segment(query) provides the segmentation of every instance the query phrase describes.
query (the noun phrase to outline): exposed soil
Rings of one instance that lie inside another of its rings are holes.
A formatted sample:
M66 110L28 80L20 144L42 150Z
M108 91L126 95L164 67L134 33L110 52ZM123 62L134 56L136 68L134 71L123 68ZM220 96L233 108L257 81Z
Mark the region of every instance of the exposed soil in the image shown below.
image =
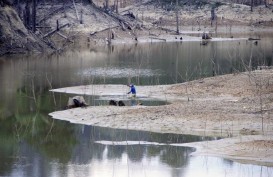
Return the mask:
M176 16L175 9L171 6L152 1L145 1L134 3L128 1L129 5L119 8L119 15L116 14L114 10L106 12L100 7L101 1L94 1L97 6L91 4L81 3L76 3L75 6L70 2L66 4L40 4L37 8L37 30L34 34L23 25L21 13L18 14L12 7L8 6L1 8L0 39L1 50L0 55L7 53L24 53L29 51L40 52L47 51L53 49L58 52L68 48L71 43L81 44L82 43L90 45L103 45L111 43L134 42L146 42L156 38L160 41L164 41L168 42L170 38L174 40L176 33ZM197 34L205 32L210 33L214 38L214 34L226 33L228 37L239 37L235 33L251 33L255 31L267 31L272 32L273 20L273 14L271 5L267 8L260 6L254 7L253 12L250 12L250 6L237 4L222 3L215 8L216 19L211 24L211 8L215 5L213 2L203 5L194 4L181 6L178 13L179 17L179 32L178 41L182 36L183 40L193 34ZM54 31L57 27L57 19L59 26L70 24L46 37L45 36L50 32ZM130 26L122 25L119 19L123 19Z
M147 97L159 99L170 102L170 105L156 106L128 106L122 107L110 106L106 106L79 108L55 112L50 114L53 118L65 120L69 121L73 123L77 123L107 127L149 131L163 133L192 134L195 135L221 137L235 137L220 140L221 144L215 141L210 142L190 143L187 146L197 147L197 154L213 155L222 156L231 159L253 161L272 166L273 164L272 148L273 134L273 119L271 115L273 112L272 105L273 107L273 70L258 70L251 72L226 75L203 79L180 84L155 86L137 86L137 95L143 97ZM86 86L72 87L52 90L58 92L104 96L109 95L124 95L127 91L127 86L123 85L90 85ZM264 145L259 144L260 141Z
M14 9L9 6L5 6L0 8L0 56L4 54L22 53L31 52L44 52L50 48L45 44L45 43L41 41L41 39L34 34L27 30L17 13Z

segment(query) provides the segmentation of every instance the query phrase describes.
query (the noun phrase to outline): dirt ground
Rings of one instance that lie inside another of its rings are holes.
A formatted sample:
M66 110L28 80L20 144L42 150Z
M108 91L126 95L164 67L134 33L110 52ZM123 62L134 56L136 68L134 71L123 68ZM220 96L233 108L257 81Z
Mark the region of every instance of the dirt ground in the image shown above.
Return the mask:
M104 12L100 9L90 5L86 5L79 3L76 4L77 14L73 5L63 10L58 11L42 22L40 26L50 26L51 28L39 29L38 33L45 34L56 27L56 20L61 25L69 23L69 26L60 30L61 33L75 43L93 45L100 45L133 42L146 42L158 38L162 43L162 40L167 42L171 39L175 40L176 30L176 15L175 11L171 10L164 6L159 6L156 2L142 1L142 2L124 7L119 9L119 13L120 17L130 24L133 29L128 29L127 26L121 25L120 21L112 17L113 11L108 14ZM214 10L218 18L211 23L211 5L208 4L200 7L194 6L184 6L179 9L179 33L178 40L183 36L183 40L204 32L210 33L214 37L219 33L224 33L228 38L239 37L235 33L252 33L256 31L272 31L273 21L273 13L271 7L265 8L262 6L255 7L253 12L250 12L250 7L242 4L225 4L218 7ZM38 9L38 19L43 19L48 12L62 7L64 5L45 5ZM56 33L49 37L55 44L57 48L63 48L63 45L67 44L67 39ZM128 14L133 14L135 18L131 18ZM111 39L113 34L114 39Z
M70 122L91 125L116 128L149 131L163 133L190 134L203 136L222 137L223 139L214 141L184 144L187 146L192 146L197 148L196 154L219 156L248 163L256 163L273 166L273 118L271 115L273 112L273 70L258 70L250 72L219 76L173 85L147 86L137 86L137 96L168 101L171 104L159 106L127 106L123 107L109 106L92 106L85 108L79 108L49 113L53 118L70 121ZM128 87L124 85L89 85L56 89L51 91L57 92L104 96L110 95L121 96L128 91Z
M23 12L14 10L19 7L4 6L0 11L1 16L0 21L0 55L12 53L47 52L61 52L68 48L73 44L77 45L86 44L90 46L95 45L116 44L128 42L132 42L163 41L170 41L181 40L186 40L191 37L199 34L199 41L201 33L205 32L209 33L214 37L223 32L227 38L238 38L237 33L242 33L251 34L257 31L272 32L273 20L273 7L255 6L253 12L250 12L250 6L239 4L235 4L223 3L215 8L215 13L217 17L211 24L211 10L214 3L210 3L201 6L193 5L184 5L180 7L178 12L179 26L179 35L175 37L176 32L176 13L173 7L169 7L168 4L160 4L156 1L128 1L129 3L119 8L118 16L113 9L106 12L101 8L101 1L94 1L95 5L80 3L51 3L39 4L37 8L37 18L36 16L37 30L33 32L25 27L23 23ZM60 28L57 30L57 20ZM110 0L110 7L112 5Z

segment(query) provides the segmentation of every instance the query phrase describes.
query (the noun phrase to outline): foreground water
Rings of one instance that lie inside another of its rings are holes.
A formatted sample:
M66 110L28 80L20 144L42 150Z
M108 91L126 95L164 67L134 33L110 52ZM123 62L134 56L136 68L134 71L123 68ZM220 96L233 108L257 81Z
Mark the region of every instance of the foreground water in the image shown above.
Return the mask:
M219 158L207 157L193 157L189 155L194 149L179 147L179 143L210 140L208 138L185 135L161 134L155 133L113 129L71 124L67 122L52 120L47 113L64 108L70 95L48 93L48 89L85 84L122 84L133 83L137 85L170 84L221 74L237 72L263 65L272 65L272 55L273 41L272 36L264 35L257 45L250 41L212 42L203 47L199 42L179 43L166 43L118 46L80 49L75 48L60 55L42 55L9 56L0 59L0 95L1 99L0 106L0 176L119 176L146 176L167 177L211 176L222 177L231 176L235 177L248 176L269 176L273 173L273 169L269 167L243 164ZM107 104L107 98L91 97L84 96L90 105L100 105ZM146 100L145 105L153 105L166 104L161 101L152 101Z

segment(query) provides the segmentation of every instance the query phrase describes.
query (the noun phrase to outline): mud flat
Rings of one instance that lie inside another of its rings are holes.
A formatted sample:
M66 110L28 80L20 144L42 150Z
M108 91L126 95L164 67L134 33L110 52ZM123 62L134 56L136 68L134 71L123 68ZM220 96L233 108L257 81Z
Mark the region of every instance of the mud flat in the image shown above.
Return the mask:
M214 141L183 144L187 146L197 147L196 154L219 156L248 163L258 163L273 166L273 154L272 150L273 144L273 119L271 115L273 112L273 70L257 70L255 71L235 74L231 74L192 81L180 84L168 85L146 86L136 86L138 92L137 96L168 101L170 104L159 106L127 106L123 107L109 106L92 106L85 108L78 108L54 112L49 114L53 118L81 124L92 125L122 129L129 129L165 133L188 134L206 136L215 136L225 138L223 139ZM54 92L70 93L86 95L110 96L108 95L123 96L129 88L125 85L84 85L86 86L70 87L50 90Z

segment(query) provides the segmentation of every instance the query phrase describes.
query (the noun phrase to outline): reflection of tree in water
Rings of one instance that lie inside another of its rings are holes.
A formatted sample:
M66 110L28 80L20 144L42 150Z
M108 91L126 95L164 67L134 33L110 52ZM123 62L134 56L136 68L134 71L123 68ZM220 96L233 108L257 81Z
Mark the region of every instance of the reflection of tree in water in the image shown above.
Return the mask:
M132 161L137 162L141 162L143 158L146 151L146 147L142 145L135 145L133 146L127 146L127 150L128 158Z
M180 147L170 146L164 146L164 147L161 151L161 153L160 157L161 161L173 167L177 167L175 168L181 167L187 165L188 160L189 156L189 152L190 154L192 152L191 148Z
M7 117L5 120L5 118L1 116L0 119L0 176L5 176L11 169L13 164L16 159L14 154L17 152L18 147L16 146L17 142L16 138L15 137L12 132L13 132L13 125L14 117Z
M48 117L48 113L61 108L67 101L67 97L61 95L55 94L55 98L46 90L50 89L39 85L32 88L31 82L17 91L14 108L11 118L3 117L5 127L0 135L7 139L0 147L1 152L5 152L4 158L0 163L4 161L6 164L1 166L1 175L9 172L15 160L9 157L19 157L26 156L30 164L36 164L28 168L44 170L48 164L53 161L57 161L66 164L70 162L77 164L87 164L94 160L116 159L120 159L125 152L131 161L137 162L142 161L144 157L161 156L165 154L167 146L153 146L139 145L117 146L107 146L95 143L93 142L98 140L119 141L144 141L164 143L173 143L197 141L200 140L200 137L190 136L184 136L168 134L162 134L147 132L123 130L119 130L107 128L102 128L90 126L74 125L67 122L54 120ZM181 157L173 156L173 161L163 158L163 162L171 166L177 166L181 165ZM37 158L42 159L39 163L34 162ZM62 170L65 172L67 167L65 165ZM16 151L17 148L21 148L21 151Z
M126 152L126 146L107 146L108 150L107 157L109 159L119 159L121 158L123 153Z
M209 138L187 135L167 134L163 134L137 131L121 130L88 126L84 126L84 130L80 133L85 137L86 141L81 141L80 137L76 138L83 144L81 146L86 146L87 141L90 141L92 152L86 152L89 153L95 153L100 154L100 158L105 151L106 153L107 159L120 159L124 153L127 153L128 157L131 161L138 162L142 161L144 157L149 158L159 156L162 162L172 167L181 167L187 165L188 157L188 153L192 152L191 148L177 147L166 145L162 146L152 145L114 145L101 145L92 143L93 141L102 140L113 142L122 141L143 141L165 143L179 143L199 141L209 139ZM96 158L93 154L91 158ZM88 128L88 134L87 130Z
M55 159L64 163L70 160L73 148L76 142L74 135L73 137L74 131L73 126L67 122L50 119L47 114L55 109L52 96L47 92L48 88L34 88L32 93L29 87L23 87L17 90L15 99L8 101L12 102L13 108L1 107L0 110L4 108L3 112L9 112L9 116L1 113L0 126L0 176L7 173L11 170L14 163L26 163L26 161L20 161L21 157L28 157L26 159L30 164L41 165L40 170L44 169L44 164L41 162L50 162L42 160L39 164L35 163L35 159L40 158L44 155L48 158L53 160ZM24 151L22 147L26 147L34 149L40 153L34 153L34 151ZM7 105L11 105L9 102ZM8 111L4 110L8 108Z
M27 90L27 86L23 89L21 89L16 100L17 100L17 109L15 126L20 127L16 132L19 137L33 146L41 150L41 153L45 153L49 157L57 159L63 162L67 162L70 158L71 151L76 142L75 137L71 136L74 132L73 126L72 126L67 122L54 120L48 117L48 113L55 109L54 104L53 97L45 90L49 89L35 89L34 96L35 94L35 101L32 97L28 96L31 92Z
M224 157L222 160L224 164L231 166L234 164L234 161L228 159L224 159Z
M159 156L158 155L158 153L159 155L162 149L162 147L160 146L148 146L147 149L147 156L148 158L153 157Z

